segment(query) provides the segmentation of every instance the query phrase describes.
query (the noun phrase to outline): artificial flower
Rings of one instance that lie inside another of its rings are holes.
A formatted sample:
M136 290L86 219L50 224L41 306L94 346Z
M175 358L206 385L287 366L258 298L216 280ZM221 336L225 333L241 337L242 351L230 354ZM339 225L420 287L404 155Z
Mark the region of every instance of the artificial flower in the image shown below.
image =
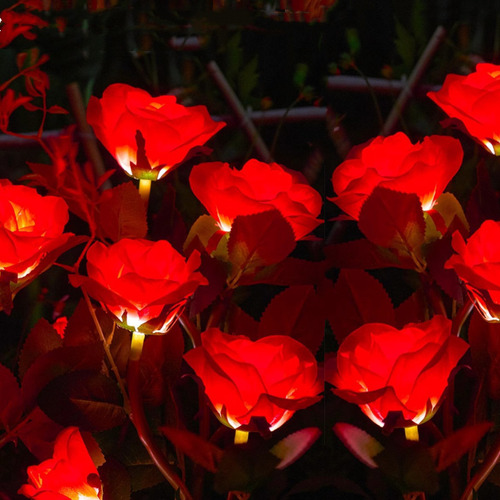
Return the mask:
M462 164L463 152L459 141L451 137L434 135L426 137L414 145L404 133L399 132L387 137L377 137L353 148L346 159L333 171L332 180L333 188L337 196L331 199L348 215L358 220L362 205L373 191L375 187L379 186L406 193L416 193L419 197L424 211L430 210Z
M318 192L309 185L302 174L275 163L266 163L253 159L247 162L240 170L231 168L229 164L221 162L202 163L194 166L189 179L191 189L223 231L229 232L236 216L255 214L277 208L293 229L296 240L303 239L322 222L317 218L321 211L322 199Z
M321 399L318 395L322 390L322 385L318 379L317 363L311 352L301 343L289 336L277 335L264 337L254 341L243 335L236 336L224 333L216 328L211 328L201 334L202 345L185 353L184 358L204 384L206 394L216 415L222 423L234 429L249 431L256 430L273 431L288 421L296 410L308 407Z
M500 118L498 112L500 105L500 66L488 63L477 64L475 71L466 76L453 74L447 76L440 90L426 94L451 118L459 120L468 133L492 154L500 155Z
M420 424L430 419L438 409L451 373L468 348L468 344L463 340L450 334L451 321L443 316L434 316L430 321L409 324L400 329L381 323L367 323L350 333L340 345L333 374L327 375L327 380L335 386L334 393L352 403L358 404L363 412L375 423L380 426L388 424L406 427Z
M203 145L226 124L222 122L214 122L203 105L186 107L178 103L175 96L169 95L154 97L144 90L120 83L109 86L105 91L101 99L91 96L87 109L87 122L92 126L97 137L114 157L127 174L135 178L156 180L161 178L183 161L194 148Z
M147 334L163 334L169 329L182 311L188 299L200 285L207 284L207 280L196 270L202 261L198 252L193 252L187 260L172 247L169 242L162 240L155 242L142 239L123 239L108 247L99 242L94 243L87 252L87 276L75 275L70 276L70 282L75 286L81 286L88 294L99 302L103 308L111 313L119 324L125 328Z

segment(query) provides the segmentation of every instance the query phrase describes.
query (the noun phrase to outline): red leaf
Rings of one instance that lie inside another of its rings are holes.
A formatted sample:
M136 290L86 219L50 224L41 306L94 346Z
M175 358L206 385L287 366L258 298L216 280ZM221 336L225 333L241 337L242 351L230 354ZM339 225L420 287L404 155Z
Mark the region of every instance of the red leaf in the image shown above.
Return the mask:
M409 323L416 323L421 322L425 314L426 300L422 289L418 289L398 306L395 310L395 322L394 326L401 328Z
M236 217L233 223L228 243L229 259L236 269L248 273L255 272L258 268L277 263L285 259L295 249L295 236L291 227L278 210L271 210L257 214Z
M42 318L35 325L30 332L24 344L18 361L19 371L19 376L22 378L33 361L39 356L45 353L62 346L62 340L56 331L48 321Z
M334 334L339 343L352 331L366 323L379 322L394 325L395 321L394 309L391 300L381 283L363 270L347 269L342 269L337 280L330 293L328 301L329 306L327 310L328 318Z
M289 287L274 297L265 310L260 321L258 333L259 338L270 335L288 335L294 338L306 346L314 353L318 350L323 340L325 323L326 319L325 314L326 309L323 298L315 291L314 287L307 285Z
M21 391L17 380L13 373L9 369L2 365L0 365L0 392L1 396L0 401L0 420L4 428L8 429L15 424L21 415L22 409L20 399Z
M436 468L437 472L441 472L460 459L466 452L477 444L492 426L492 422L484 422L477 424L468 426L461 429L432 446L429 451L436 463Z
M19 428L18 435L21 440L29 450L38 460L42 461L52 457L54 446L54 442L57 436L64 428L55 422L47 416L37 406L30 414L29 421Z
M253 340L257 340L259 337L258 333L259 327L259 322L236 305L232 303L227 317L228 325L228 331L229 331L236 335L244 335Z
M395 250L399 255L412 256L420 261L422 260L421 247L425 240L425 223L421 203L416 194L402 193L378 186L374 190L362 207L358 224L359 228L368 239L378 245Z
M196 463L200 465L209 471L215 473L217 469L218 464L222 457L223 453L221 449L197 435L185 430L166 426L160 428L164 435L178 448L192 459Z
M105 238L109 238L114 242L124 238L145 238L147 231L147 225L145 205L139 194L138 190L132 182L128 182L103 192L100 198L98 206L99 210L97 221L98 226Z
M31 409L35 404L36 398L42 389L55 378L65 373L77 370L91 370L99 372L102 366L103 354L103 349L101 343L97 343L92 345L85 345L74 347L61 347L50 351L36 359L27 370L22 382L22 395L24 404L27 409Z
M413 268L414 265L412 260L397 257L394 253L389 250L376 245L367 239L361 239L324 246L324 252L330 267L338 268L373 269L377 269L389 267L406 268Z

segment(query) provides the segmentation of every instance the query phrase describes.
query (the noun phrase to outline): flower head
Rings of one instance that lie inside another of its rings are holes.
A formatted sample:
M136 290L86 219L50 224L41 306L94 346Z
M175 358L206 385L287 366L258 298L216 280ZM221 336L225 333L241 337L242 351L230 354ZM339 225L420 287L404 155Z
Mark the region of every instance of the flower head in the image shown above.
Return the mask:
M478 310L487 321L500 322L500 222L486 220L475 233L470 236L466 242L457 230L452 237L452 246L456 253L446 262L445 267L454 269L458 276L464 283Z
M384 426L391 415L397 425L408 426L419 424L431 418L437 410L446 387L451 372L468 349L468 345L464 340L450 335L451 321L441 316L436 316L427 322L409 324L400 330L389 325L377 323L368 323L353 331L341 344L337 354L336 368L333 374L328 376L327 380L336 386L335 393L346 400L359 405L362 411L377 425Z
M195 271L200 265L200 255L194 251L187 261L165 240L155 242L141 239L123 239L108 247L99 242L94 243L87 253L87 269L88 277L77 275L70 276L71 283L75 286L80 286L92 297L100 302L103 308L111 313L120 325L128 329L148 334L161 334L168 330L182 311L187 300L194 292L199 285L207 284L206 280L200 273Z
M156 180L162 177L185 159L193 148L203 145L226 124L213 121L204 106L186 107L176 102L176 97L169 95L153 97L146 91L123 84L113 84L105 90L101 99L92 96L89 101L87 111L87 122L92 126L97 137L115 158L128 175L136 178Z
M447 76L441 89L427 94L448 116L461 122L468 133L492 154L500 155L500 119L498 111L500 104L500 65L481 63L476 66L476 70L467 76L451 74Z
M56 439L54 447L53 457L35 466L27 467L28 483L20 488L19 493L29 498L40 500L101 500L101 485L97 470L89 454L78 428L70 427L63 430Z
M248 337L226 334L214 327L201 334L202 345L190 351L184 356L186 360L203 382L206 394L216 415L222 423L235 429L246 430L259 430L257 423L259 419L272 431L284 424L296 410L310 406L319 400L318 394L322 391L322 385L319 381L316 360L310 351L303 345L289 336L275 335L252 341Z
M402 131L387 137L377 137L352 149L346 160L335 169L332 178L333 188L337 196L331 199L346 213L357 220L362 206L377 185L405 193L416 193L419 197L424 211L430 210L460 167L462 162L463 152L459 141L450 137L437 135L425 137L423 141L414 145Z
M322 204L321 196L311 187L300 173L289 169L276 163L265 163L252 158L239 170L231 168L227 163L217 162L203 163L194 166L190 176L191 189L223 231L229 232L236 216L256 214L273 208L278 209L291 226L295 234L296 240L303 239L321 223L317 218L321 210Z

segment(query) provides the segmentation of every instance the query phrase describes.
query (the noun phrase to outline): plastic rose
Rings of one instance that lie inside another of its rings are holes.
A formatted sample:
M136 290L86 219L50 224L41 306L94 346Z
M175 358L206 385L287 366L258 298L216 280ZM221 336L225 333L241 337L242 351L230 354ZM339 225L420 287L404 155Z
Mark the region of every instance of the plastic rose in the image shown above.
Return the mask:
M87 109L87 122L92 126L97 137L130 176L141 179L158 180L185 159L193 148L203 145L226 124L222 122L216 122L212 120L205 106L186 107L176 102L175 96L169 95L154 97L144 90L123 84L113 84L105 90L101 99L91 96Z
M321 399L318 395L322 390L322 384L318 379L317 363L311 352L302 344L289 336L275 335L252 341L248 337L226 334L213 327L201 334L202 345L184 354L185 359L205 385L205 391L216 415L222 423L232 428L245 431L258 430L275 430L286 422L296 410L308 407Z
M0 180L0 272L4 271L14 275L16 280L20 280L35 270L45 256L63 246L73 234L63 232L69 217L67 204L62 198L51 196L41 196L34 188L18 185L13 185L7 180Z
M207 280L196 270L201 262L198 251L193 252L187 261L165 240L155 242L141 239L123 239L108 247L99 242L94 243L87 252L87 276L75 275L70 276L70 282L75 286L81 286L90 296L99 301L102 307L113 315L118 324L130 330L148 334L161 334L166 332L180 314L188 299L200 285L207 284Z
M387 424L405 427L423 423L431 418L437 410L447 385L450 374L468 348L468 344L460 338L450 335L451 321L441 316L435 316L427 322L408 324L400 330L387 324L375 323L367 323L354 331L344 339L338 350L334 373L327 376L327 380L335 386L334 392L343 399L360 406L361 410L375 423L380 426Z
M35 466L28 467L28 484L23 485L18 493L37 500L98 500L102 499L101 484L96 467L91 458L77 427L70 427L63 430L56 439L54 447L53 457Z
M464 283L478 310L486 320L493 322L500 322L500 222L487 220L465 241L461 234L457 231L452 235L452 246L456 253L446 262L445 267L454 269L458 276Z
M236 216L256 214L273 208L278 210L291 226L297 240L303 239L322 222L317 219L322 207L321 195L309 185L302 174L275 163L265 163L252 158L239 170L232 168L227 163L217 162L202 163L194 166L189 179L192 191L215 220L223 231L229 232Z
M440 90L435 92L431 92L427 94L448 116L461 122L468 133L486 148L491 154L500 155L500 118L498 112L500 105L500 66L488 63L481 63L476 66L476 71L466 76L451 74L447 76Z
M420 199L424 211L430 210L462 164L463 152L459 141L451 137L434 135L426 137L414 145L404 133L400 132L387 137L377 137L353 148L345 161L335 169L332 178L333 188L337 196L331 199L347 214L357 220L362 206L375 187L379 186L405 193L416 193Z

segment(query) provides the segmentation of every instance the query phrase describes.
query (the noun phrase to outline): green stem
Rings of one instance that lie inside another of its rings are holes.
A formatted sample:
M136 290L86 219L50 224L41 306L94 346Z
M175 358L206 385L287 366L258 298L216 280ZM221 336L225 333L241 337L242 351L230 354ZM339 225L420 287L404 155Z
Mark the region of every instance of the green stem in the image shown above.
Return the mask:
M184 483L174 470L154 440L152 433L146 418L142 402L140 371L140 361L144 340L144 334L137 332L132 332L131 351L128 364L127 375L127 383L130 400L131 409L130 418L136 429L140 439L151 458L159 470L175 491L180 493L181 500L192 500L192 496Z

